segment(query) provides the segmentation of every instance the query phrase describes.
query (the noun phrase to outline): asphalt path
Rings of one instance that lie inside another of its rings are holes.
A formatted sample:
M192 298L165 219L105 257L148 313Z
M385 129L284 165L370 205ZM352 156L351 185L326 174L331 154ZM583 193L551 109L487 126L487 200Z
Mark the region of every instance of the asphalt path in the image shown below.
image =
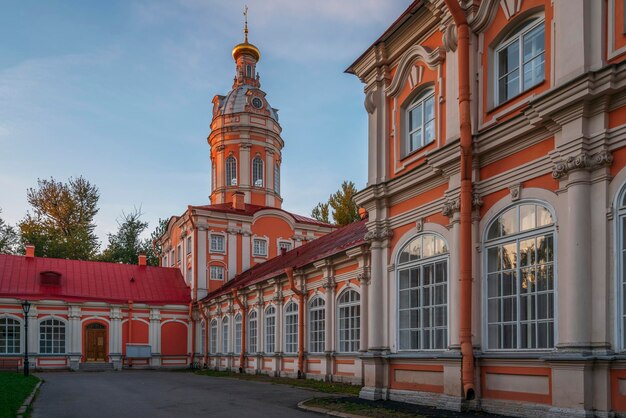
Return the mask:
M298 410L297 403L309 398L329 395L309 390L282 385L225 378L202 376L187 372L161 371L109 371L105 372L50 372L36 374L44 380L33 406L32 417L62 417L66 418L83 417L97 418L102 417L258 417L319 417L322 415Z

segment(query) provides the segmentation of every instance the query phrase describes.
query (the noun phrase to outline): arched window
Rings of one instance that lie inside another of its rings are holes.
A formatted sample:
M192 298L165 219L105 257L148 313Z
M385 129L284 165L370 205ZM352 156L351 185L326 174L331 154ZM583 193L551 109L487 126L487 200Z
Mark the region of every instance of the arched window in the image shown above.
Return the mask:
M229 352L229 321L228 317L224 317L222 320L222 353L225 353L224 354Z
M267 353L275 353L275 338L276 316L276 310L273 306L269 306L265 311L265 325L264 329L265 333L265 346L264 351Z
M253 185L256 187L263 187L263 161L260 156L257 155L253 160L252 166L253 178Z
M407 129L406 142L404 148L404 156L420 148L433 142L436 136L435 121L435 108L434 91L430 89L421 94L408 106L406 111Z
M248 348L248 352L252 354L257 352L257 315L256 311L251 311L248 316L248 338L247 342Z
M309 304L309 351L313 353L320 353L325 351L325 303L322 297L316 296L318 297L313 298Z
M618 299L619 315L618 319L620 334L620 338L619 342L621 350L626 349L626 310L624 307L626 301L623 296L626 295L626 186L621 191L617 204L617 220L616 225L617 229L616 233L618 252L614 255L617 259L618 290L616 292Z
M201 321L201 354L205 355L206 353L207 355L206 348L206 323L203 319L203 321Z
M217 319L213 319L210 324L210 353L214 355L217 351L217 346L218 328Z
M285 308L285 353L296 353L298 350L298 308L297 304L293 302L289 302Z
M496 94L496 104L500 104L537 85L545 79L545 24L543 19L533 19L526 22L514 31L495 48L495 73L497 77L495 88Z
M398 350L441 350L447 348L447 311L448 291L447 287L448 273L448 250L445 241L439 236L432 234L423 234L414 238L403 247L398 257Z
M41 322L39 328L39 352L42 354L65 354L65 323L56 319L49 319Z
M241 352L242 346L241 348L242 327L242 315L238 313L235 317L234 322L234 353L240 354L239 353Z
M506 210L489 224L485 243L486 265L487 345L488 349L545 349L554 347L554 314L555 310L554 289L555 280L554 265L554 221L551 211L539 203L529 202L516 205Z
M278 163L276 163L274 169L274 190L276 193L280 193L280 167Z
M19 321L15 319L7 317L0 317L0 354L19 354L21 350L21 326Z
M339 296L337 304L338 336L338 351L351 353L359 351L360 345L360 296L358 292L349 289L345 291Z
M234 156L230 155L226 160L225 164L226 176L226 186L237 186L237 163Z

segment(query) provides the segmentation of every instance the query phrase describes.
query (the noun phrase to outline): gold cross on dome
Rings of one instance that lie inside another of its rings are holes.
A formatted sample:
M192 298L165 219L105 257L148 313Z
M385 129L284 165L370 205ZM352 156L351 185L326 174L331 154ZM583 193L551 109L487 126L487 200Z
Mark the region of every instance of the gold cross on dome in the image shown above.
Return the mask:
M244 6L244 10L243 12L245 24L244 25L244 35L245 39L244 42L248 43L248 28L247 24L248 10L248 6L246 5Z

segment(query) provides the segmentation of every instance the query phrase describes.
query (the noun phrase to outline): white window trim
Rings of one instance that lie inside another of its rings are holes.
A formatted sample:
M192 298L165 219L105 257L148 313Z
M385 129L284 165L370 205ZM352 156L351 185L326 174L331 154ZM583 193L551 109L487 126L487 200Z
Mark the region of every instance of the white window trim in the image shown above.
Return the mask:
M232 350L234 354L240 354L243 349L245 351L242 345L242 335L241 330L243 327L243 316L240 312L235 314L233 322L233 345ZM237 329L238 325L240 329L238 333ZM239 345L239 347L236 346ZM237 343L238 340L238 345Z
M269 241L268 237L262 236L253 236L251 242L251 253L253 257L262 258L268 258L269 256ZM265 241L265 247L266 251L265 254L259 254L255 253L255 248L254 244L256 240Z
M401 160L415 153L429 145L437 142L437 134L438 130L437 117L437 102L435 99L435 90L431 87L422 89L409 104L404 111L405 127L404 143L401 149ZM419 129L422 129L422 139L421 144L414 149L410 150L410 134L415 131L417 131L417 128L412 131L409 130L410 124L410 112L422 104L422 123ZM433 99L433 112L434 116L433 121L435 136L432 141L425 143L425 102L431 98Z
M326 328L326 301L324 297L320 294L314 294L310 299L307 305L307 315L305 319L307 321L306 328L307 332L306 338L307 336L306 346L309 353L317 354L324 353L327 348L328 339L326 338L328 330ZM324 332L322 333L323 339L324 351L314 351L312 346L313 342L312 336L313 330L311 325L312 317L311 311L318 310L324 312L324 320L321 322L324 326ZM319 299L324 303L321 307L316 307L312 310L312 302Z
M236 157L231 152L231 154L227 156L224 160L224 173L225 187L235 187L239 184L238 181L238 177L239 165ZM228 161L231 156L235 163L235 176L231 181L229 184L228 180L228 175L229 177L228 168ZM232 180L234 180L234 185L232 181Z
M262 188L265 187L265 163L263 159L260 154L256 154L252 160L251 164L252 178L252 187L258 188ZM258 161L256 160L261 161L261 175L260 179L261 181L261 185L257 185L255 179L255 161Z
M58 317L54 315L50 315L42 318L38 318L37 325L37 336L38 334L37 343L37 351L39 355L66 355L68 352L68 343L69 325L68 321L61 317ZM49 320L55 320L63 323L64 327L64 352L42 353L41 350L41 329L42 323Z
M362 320L363 316L362 301L362 296L359 288L351 286L348 281L348 285L343 287L337 294L335 298L335 335L336 339L335 346L335 352L343 354L349 354L358 353L361 349L360 338L362 335L363 325ZM359 350L355 351L341 351L340 322L340 317L339 312L342 307L359 306ZM359 296L359 301L340 305L339 300L343 294L350 291L355 291Z
M615 251L614 259L615 273L614 277L616 301L615 316L615 332L616 338L615 345L617 353L626 351L626 346L623 341L623 337L625 332L622 319L624 314L624 308L626 305L621 290L623 286L623 281L626 277L622 277L621 272L623 267L621 259L620 252L625 248L626 242L623 238L620 229L622 219L626 218L626 207L622 209L620 203L626 195L626 182L618 190L614 203L615 213L614 220L615 224L614 229L614 235Z
M490 82L493 86L493 108L500 106L511 101L529 91L535 87L546 81L545 67L547 62L545 44L544 47L544 77L542 81L531 86L524 90L523 81L523 43L521 40L525 34L542 25L544 26L544 42L546 37L545 18L543 14L528 17L524 22L520 23L517 28L524 26L525 22L535 19L539 19L534 23L530 24L521 30L515 29L511 32L516 34L510 36L506 36L493 50L493 73ZM519 84L520 90L518 94L499 102L499 81L500 79L498 54L509 46L515 42L520 42L519 55Z
M226 270L224 266L216 264L209 264L209 279L211 280L220 281L224 281L226 277ZM222 278L213 278L212 271L212 267L219 268L222 270Z
M24 331L24 318L21 318L15 315L10 314L6 313L7 314L0 314L0 320L5 318L17 321L19 329L20 334L18 352L16 353L0 353L0 355L4 356L17 355L23 354L25 340Z
M399 245L397 253L395 256L395 268L394 272L395 278L395 282L396 304L395 302L396 338L395 343L397 352L439 352L446 351L450 345L450 282L450 253L449 246L447 253L429 257L400 264L399 259L403 249L415 238L425 235L433 235L443 240L448 247L448 242L443 236L436 232L432 231L423 231L423 232L413 236ZM400 305L399 301L400 297L399 277L400 271L427 264L435 263L446 259L447 279L447 290L446 295L447 299L446 308L447 321L446 328L447 347L440 349L400 349Z
M263 352L266 354L273 354L276 352L277 334L277 324L278 310L276 306L272 304L266 306L263 310ZM267 351L267 339L268 335L267 328L267 318L272 317L274 318L274 322L273 326L274 330L273 337L274 338L273 342L274 350L272 351ZM273 315L268 315L267 312L271 307L273 307L274 311Z
M218 321L215 317L210 321L209 330L209 354L216 354L218 348L219 326ZM213 332L215 329L215 338Z
M222 317L220 323L220 352L223 354L227 354L230 352L231 344L230 338L231 332L231 326L230 328L231 323L230 319L228 315Z
M247 329L246 330L246 343L247 347L243 348L244 350L250 354L255 354L259 351L258 349L259 337L258 326L260 318L260 315L257 310L253 309L248 312L246 319L247 323L246 325ZM255 345L254 350L251 350L251 333L254 327L250 326L251 321L251 317L254 312L255 316L254 318L255 324L254 330L255 334Z
M482 255L481 260L482 264L481 268L482 284L481 288L482 310L483 313L481 323L483 331L481 341L484 352L497 352L510 353L514 352L535 353L543 353L550 352L555 350L559 340L559 321L558 314L559 308L558 281L558 221L552 205L546 201L538 199L522 199L507 205L495 213L485 222L482 234L481 249ZM488 289L487 275L488 275L487 265L488 261L487 256L487 248L505 242L510 242L513 236L517 240L522 240L529 237L536 236L551 231L553 235L553 269L554 273L553 294L554 311L553 324L554 333L553 337L554 347L548 348L513 348L499 349L489 348L488 343L488 299L487 295ZM514 207L518 207L526 204L535 204L540 205L547 209L552 216L553 223L549 226L534 229L489 240L487 240L487 235L492 224L497 219L508 210Z
M212 230L209 234L209 252L213 254L224 254L226 253L227 245L228 245L227 238L227 234L223 232L213 231ZM223 250L214 250L212 246L212 236L221 236L223 239Z
M278 238L276 241L276 246L278 250L278 255L280 255L281 244L284 243L288 244L292 247L287 251L290 251L294 249L295 247L293 240L289 239L282 238Z
M283 333L283 342L284 348L283 346L284 353L289 354L296 354L298 353L299 327L298 325L299 321L299 309L298 304L294 301L289 301L283 308L284 313ZM287 351L288 344L287 337L287 316L293 316L296 318L295 325L296 329L295 336L295 341L292 343L295 344L295 351ZM295 306L295 312L287 312L287 308L291 306Z

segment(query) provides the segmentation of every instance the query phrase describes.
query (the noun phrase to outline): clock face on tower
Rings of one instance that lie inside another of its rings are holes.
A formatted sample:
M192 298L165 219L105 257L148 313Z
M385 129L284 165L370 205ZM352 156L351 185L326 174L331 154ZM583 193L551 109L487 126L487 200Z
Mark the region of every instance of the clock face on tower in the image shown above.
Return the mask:
M260 109L262 108L263 104L262 100L259 98L258 97L254 97L252 100L252 104L255 108Z

